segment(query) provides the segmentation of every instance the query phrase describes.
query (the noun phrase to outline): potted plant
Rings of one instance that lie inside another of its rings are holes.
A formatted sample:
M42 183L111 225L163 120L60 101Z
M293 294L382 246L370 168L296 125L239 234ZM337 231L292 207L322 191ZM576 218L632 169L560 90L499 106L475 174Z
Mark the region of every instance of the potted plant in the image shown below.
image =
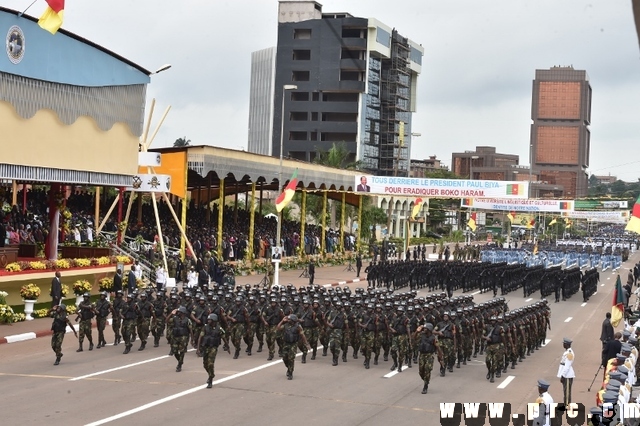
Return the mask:
M33 313L34 305L41 293L41 291L39 287L32 283L22 286L20 290L20 294L25 304L24 312L26 316L26 320L33 320L33 317L30 315Z
M73 291L76 297L76 305L79 305L82 300L84 293L90 293L92 289L92 286L90 282L86 280L76 280L73 285Z
M0 323L9 324L13 323L14 322L15 314L11 306L4 304L0 304Z
M111 292L113 288L113 279L108 277L106 277L99 280L99 291L101 292L105 291L107 292Z

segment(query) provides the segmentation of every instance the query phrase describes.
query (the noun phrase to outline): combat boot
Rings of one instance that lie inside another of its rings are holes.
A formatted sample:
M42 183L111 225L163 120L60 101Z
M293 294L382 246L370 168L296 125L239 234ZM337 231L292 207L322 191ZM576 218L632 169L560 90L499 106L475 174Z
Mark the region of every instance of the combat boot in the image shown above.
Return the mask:
M428 384L424 384L423 388L421 393L424 394L426 394L428 390Z
M467 360L468 359L464 358L462 363L463 365L467 365Z
M182 363L178 363L177 367L176 368L176 372L181 372Z
M491 373L490 378L490 383L494 383L495 382L494 375L495 374ZM499 374L499 372L496 376L496 377L500 377Z
M93 342L90 340L89 343L90 341L90 345L88 350L91 351L93 350L94 346Z
M120 338L119 340L119 338L115 338L114 341L113 346L117 346L119 343Z
M378 365L379 354L376 354L374 358L374 365Z
M146 342L142 342L138 350L140 351L144 350L146 346Z
M502 377L501 376L501 370L497 370L496 374L495 372L495 377L498 378Z
M274 354L272 353L270 353L268 358L266 359L269 361L273 360L274 356Z
M174 350L175 349L171 348L169 354L167 355L172 356L174 355Z
M365 359L364 365L365 369L369 369L370 367L370 359Z
M354 348L353 355L353 359L358 359L358 351L355 349Z
M441 366L440 369L440 376L443 377L445 376L445 367Z
M522 356L520 356L518 362L523 362L524 361L524 357Z
M398 373L401 373L402 371L402 363L403 365L402 359L400 359L398 364L398 368L397 369Z
M475 350L472 356L473 358L477 358L478 350Z
M55 365L59 365L61 357L62 356L57 356L55 361L54 364Z
M316 358L317 350L315 347L312 352L311 360L315 360Z
M258 353L262 352L263 344L264 343L259 343L259 346L257 350Z
M308 353L304 352L303 351L302 358L301 362L304 364L306 363L306 360L307 354Z
M236 349L234 354L233 359L238 359L240 353L240 349Z
M397 356L396 355L392 355L393 363L392 367L390 369L391 371L395 370L398 366Z
M347 355L344 351L342 357L342 362L345 362L346 364L347 360Z
M458 360L456 364L456 368L460 368L460 361Z
M79 344L79 347L76 352L82 352L83 350L83 344L81 341Z
M160 341L159 337L155 337L157 338L154 338L154 347L159 347L159 341Z
M511 369L515 369L516 363L516 361L512 361L511 365Z
M325 347L323 347L322 356L327 356L327 348Z
M131 345L126 345L123 354L128 354L130 351Z
M252 345L249 345L246 351L247 355L250 356L252 355Z
M207 381L207 387L208 389L212 388L212 384L213 378L214 377L210 376Z
M338 356L339 355L335 354L334 353L333 358L332 366L337 366L338 364Z
M503 373L507 373L507 370L509 363L507 362L506 361L504 367L502 371Z

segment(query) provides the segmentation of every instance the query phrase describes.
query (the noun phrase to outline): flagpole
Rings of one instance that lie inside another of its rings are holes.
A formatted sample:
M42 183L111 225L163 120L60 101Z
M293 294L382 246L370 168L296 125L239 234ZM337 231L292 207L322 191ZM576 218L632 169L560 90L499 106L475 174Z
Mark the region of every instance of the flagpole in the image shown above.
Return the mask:
M18 16L19 18L23 16L21 15L24 15L29 8L35 4L38 0L34 0L24 11L19 13Z

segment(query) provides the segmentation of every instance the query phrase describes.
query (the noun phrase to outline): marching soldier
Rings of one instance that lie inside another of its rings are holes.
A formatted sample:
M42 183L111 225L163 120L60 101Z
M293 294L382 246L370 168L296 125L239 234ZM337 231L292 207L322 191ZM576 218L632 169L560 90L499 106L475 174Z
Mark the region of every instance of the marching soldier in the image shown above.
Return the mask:
M173 330L172 349L174 356L178 362L176 369L176 372L180 372L184 361L184 356L187 350L187 346L189 341L189 337L192 332L192 326L191 322L188 318L188 311L184 306L180 306L180 308L172 311L169 315L169 319L173 319Z
M203 355L203 365L205 370L208 374L207 384L207 388L212 388L212 382L215 375L215 370L214 366L218 348L222 340L227 341L225 330L220 327L218 321L218 316L215 314L210 314L207 319L207 324L201 329L196 350ZM229 347L228 342L225 346ZM230 349L227 350L230 354Z
M190 313L190 318L193 325L192 346L197 347L201 332L207 321L208 316L210 313L209 307L206 304L206 300L202 295L198 299L198 303L195 305ZM201 356L203 354L199 351L197 351L197 356Z
M500 348L504 338L504 330L497 323L497 317L493 315L490 319L490 324L486 326L484 336L487 343L486 350L486 365L488 370L487 377L491 383L495 382L494 377L501 377L502 364L501 366L502 358Z
M154 338L154 347L158 347L159 345L160 338L163 337L166 326L165 313L167 308L167 304L165 298L165 293L160 292L152 303L153 303L153 309L154 313L153 320L151 326L152 334Z
M455 325L451 322L449 312L445 311L442 316L442 320L436 327L434 334L440 338L439 341L443 354L443 359L444 365L441 366L440 371L440 376L445 377L445 367L448 368L449 372L453 372L453 366L455 363L455 355L454 348L456 347L456 343Z
M151 318L155 319L155 312L152 303L148 301L146 292L142 292L140 296L140 302L136 304L136 311L138 315L138 333L141 340L141 344L138 350L141 351L145 349L148 337L150 333Z
M438 342L437 337L432 334L434 327L432 323L427 323L423 326L419 326L416 331L416 341L419 353L419 358L418 363L420 376L424 383L422 391L422 394L426 394L428 390L428 386L430 381L432 368L433 368L434 355L437 351L438 360L442 366L443 360L443 354L440 346ZM441 372L443 369L441 366Z
M334 304L335 308L326 317L326 325L329 336L329 345L333 358L332 366L337 366L342 345L343 335L343 330L348 329L348 325L343 309L342 302L338 301ZM343 357L343 362L346 362L346 356Z
M49 311L49 315L53 318L52 329L53 333L52 334L51 345L52 349L56 355L56 359L53 365L59 365L62 355L63 357L62 349L62 345L66 331L66 327L69 326L72 330L77 339L78 335L68 318L66 312L66 307L63 303L59 305L53 306Z
M122 322L122 318L120 313L125 302L123 299L123 290L117 290L115 295L114 302L111 304L110 308L112 316L112 329L114 333L114 342L113 346L117 346L121 342L122 338L121 331Z
M237 359L239 356L241 348L241 340L245 333L245 329L249 321L248 312L244 306L242 297L238 296L235 300L235 304L234 308L228 310L228 319L231 324L231 339L235 349L233 359Z
M89 351L93 350L94 347L92 337L91 321L96 314L97 313L94 306L90 301L90 293L84 293L82 302L78 306L77 316L75 320L77 322L81 319L79 326L79 347L77 352L83 352L83 345L84 337L86 336L90 344Z
M408 325L409 321L405 314L405 310L404 306L398 306L396 314L392 316L389 327L389 330L392 336L392 340L391 355L393 360L392 371L397 368L397 372L402 372L402 366L404 361L409 355L408 347L409 335L409 330Z
M260 322L260 317L261 313L259 308L256 303L256 299L253 295L248 297L248 303L247 312L248 318L247 327L244 336L244 340L247 346L246 352L248 356L252 356L252 350L254 339L258 325Z
M302 340L307 349L310 349L309 345L305 337L303 329L298 322L298 318L295 314L291 314L288 316L283 317L277 326L277 331L282 331L283 347L283 361L287 369L287 379L292 381L295 363L295 359L298 346L298 341Z
M133 298L133 293L128 293L126 297L126 302L122 306L120 313L122 320L122 334L125 344L125 349L123 354L128 354L132 346L132 336L133 330L135 326L135 322L137 317L136 308L136 303Z
M269 352L268 361L272 361L275 354L276 332L276 327L284 316L282 309L278 306L276 298L270 298L270 306L265 309L262 315L262 321L265 327L266 335L266 341Z
M106 345L106 341L104 335L104 331L106 327L107 318L111 310L111 303L107 299L108 292L104 291L100 293L100 300L96 304L95 309L97 313L96 318L98 334L98 343L96 347L98 349Z

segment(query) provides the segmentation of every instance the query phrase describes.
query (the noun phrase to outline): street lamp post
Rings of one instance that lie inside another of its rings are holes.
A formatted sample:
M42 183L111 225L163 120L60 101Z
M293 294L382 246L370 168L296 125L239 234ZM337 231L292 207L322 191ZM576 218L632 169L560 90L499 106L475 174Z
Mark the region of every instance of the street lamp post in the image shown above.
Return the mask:
M284 138L285 102L285 94L287 90L295 90L299 87L295 85L283 85L282 99L281 120L280 145L279 165L278 182L278 187L280 192L282 185L283 161L283 142ZM282 259L281 240L282 212L278 212L276 243L277 252ZM279 262L274 262L274 285L279 285Z
M529 200L531 198L532 190L532 170L534 161L533 160L533 144L530 144L530 153L529 151L530 157L530 162L529 177L528 196Z

